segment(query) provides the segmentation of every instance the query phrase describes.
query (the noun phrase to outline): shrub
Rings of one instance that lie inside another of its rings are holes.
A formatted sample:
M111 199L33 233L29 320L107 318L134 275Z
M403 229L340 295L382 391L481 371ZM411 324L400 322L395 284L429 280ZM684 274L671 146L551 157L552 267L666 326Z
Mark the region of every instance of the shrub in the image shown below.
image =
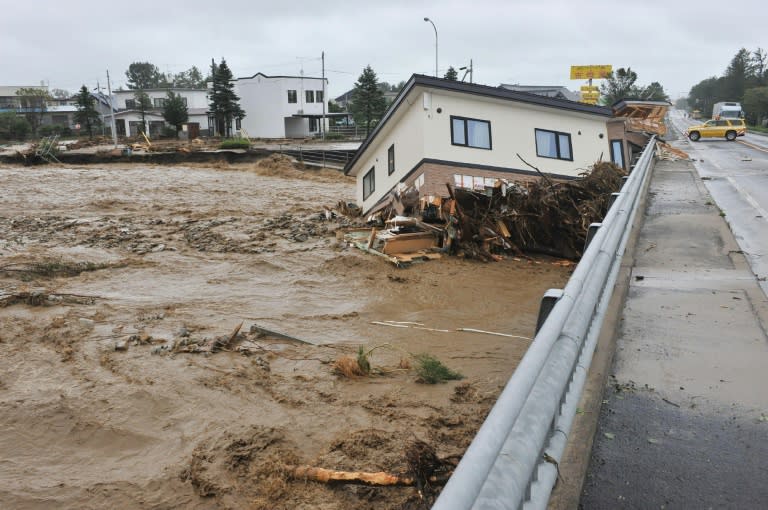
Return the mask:
M417 365L416 369L418 376L418 382L422 382L428 384L435 384L440 382L444 382L448 380L458 380L463 379L463 375L450 369L432 355L424 353L413 356Z
M249 149L251 144L249 139L243 138L229 138L221 141L220 147L222 149Z

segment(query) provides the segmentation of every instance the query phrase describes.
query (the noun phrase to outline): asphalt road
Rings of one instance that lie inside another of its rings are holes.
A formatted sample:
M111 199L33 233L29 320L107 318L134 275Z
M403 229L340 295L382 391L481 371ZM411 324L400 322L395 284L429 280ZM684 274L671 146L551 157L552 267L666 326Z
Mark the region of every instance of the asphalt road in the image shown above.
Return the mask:
M768 507L768 307L765 281L760 281L768 272L768 151L768 139L745 137L747 143L710 140L694 143L682 139L673 144L689 153L696 161L659 162L654 170L644 217L636 245L628 293L618 327L614 362L600 409L594 446L579 506L584 509L762 509ZM673 112L672 123L682 127L687 120Z

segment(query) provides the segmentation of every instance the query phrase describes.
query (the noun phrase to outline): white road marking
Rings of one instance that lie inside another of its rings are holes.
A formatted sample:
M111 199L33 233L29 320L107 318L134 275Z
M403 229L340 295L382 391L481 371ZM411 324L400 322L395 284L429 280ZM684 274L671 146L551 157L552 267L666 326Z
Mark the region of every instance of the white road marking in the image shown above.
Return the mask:
M768 221L768 211L761 207L755 199L742 187L737 183L733 177L729 176L728 175L727 179L740 195L742 195L751 206L755 208L765 221Z

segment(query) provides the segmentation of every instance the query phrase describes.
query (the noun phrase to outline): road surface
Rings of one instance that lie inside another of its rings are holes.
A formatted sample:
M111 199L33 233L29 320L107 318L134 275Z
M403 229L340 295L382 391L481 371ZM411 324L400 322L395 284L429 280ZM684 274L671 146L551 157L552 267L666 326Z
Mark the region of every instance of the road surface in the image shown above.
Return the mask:
M603 396L590 464L579 505L582 509L763 509L768 498L768 389L768 301L764 277L768 272L765 257L768 239L768 166L767 141L755 136L736 143L716 140L694 143L681 139L673 144L689 153L696 161L660 161L654 170L647 204L634 255L628 293L617 332L614 362ZM672 124L683 128L687 120L673 112Z

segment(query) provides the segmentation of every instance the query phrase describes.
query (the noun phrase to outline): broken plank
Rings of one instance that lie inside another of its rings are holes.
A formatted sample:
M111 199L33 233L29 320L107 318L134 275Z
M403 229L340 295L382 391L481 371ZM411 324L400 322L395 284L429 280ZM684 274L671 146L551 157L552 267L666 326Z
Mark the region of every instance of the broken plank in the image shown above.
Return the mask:
M295 337L282 333L275 331L253 324L249 330L253 333L258 333L259 336L266 336L280 339L284 339L298 342L311 345L316 345L315 343Z

